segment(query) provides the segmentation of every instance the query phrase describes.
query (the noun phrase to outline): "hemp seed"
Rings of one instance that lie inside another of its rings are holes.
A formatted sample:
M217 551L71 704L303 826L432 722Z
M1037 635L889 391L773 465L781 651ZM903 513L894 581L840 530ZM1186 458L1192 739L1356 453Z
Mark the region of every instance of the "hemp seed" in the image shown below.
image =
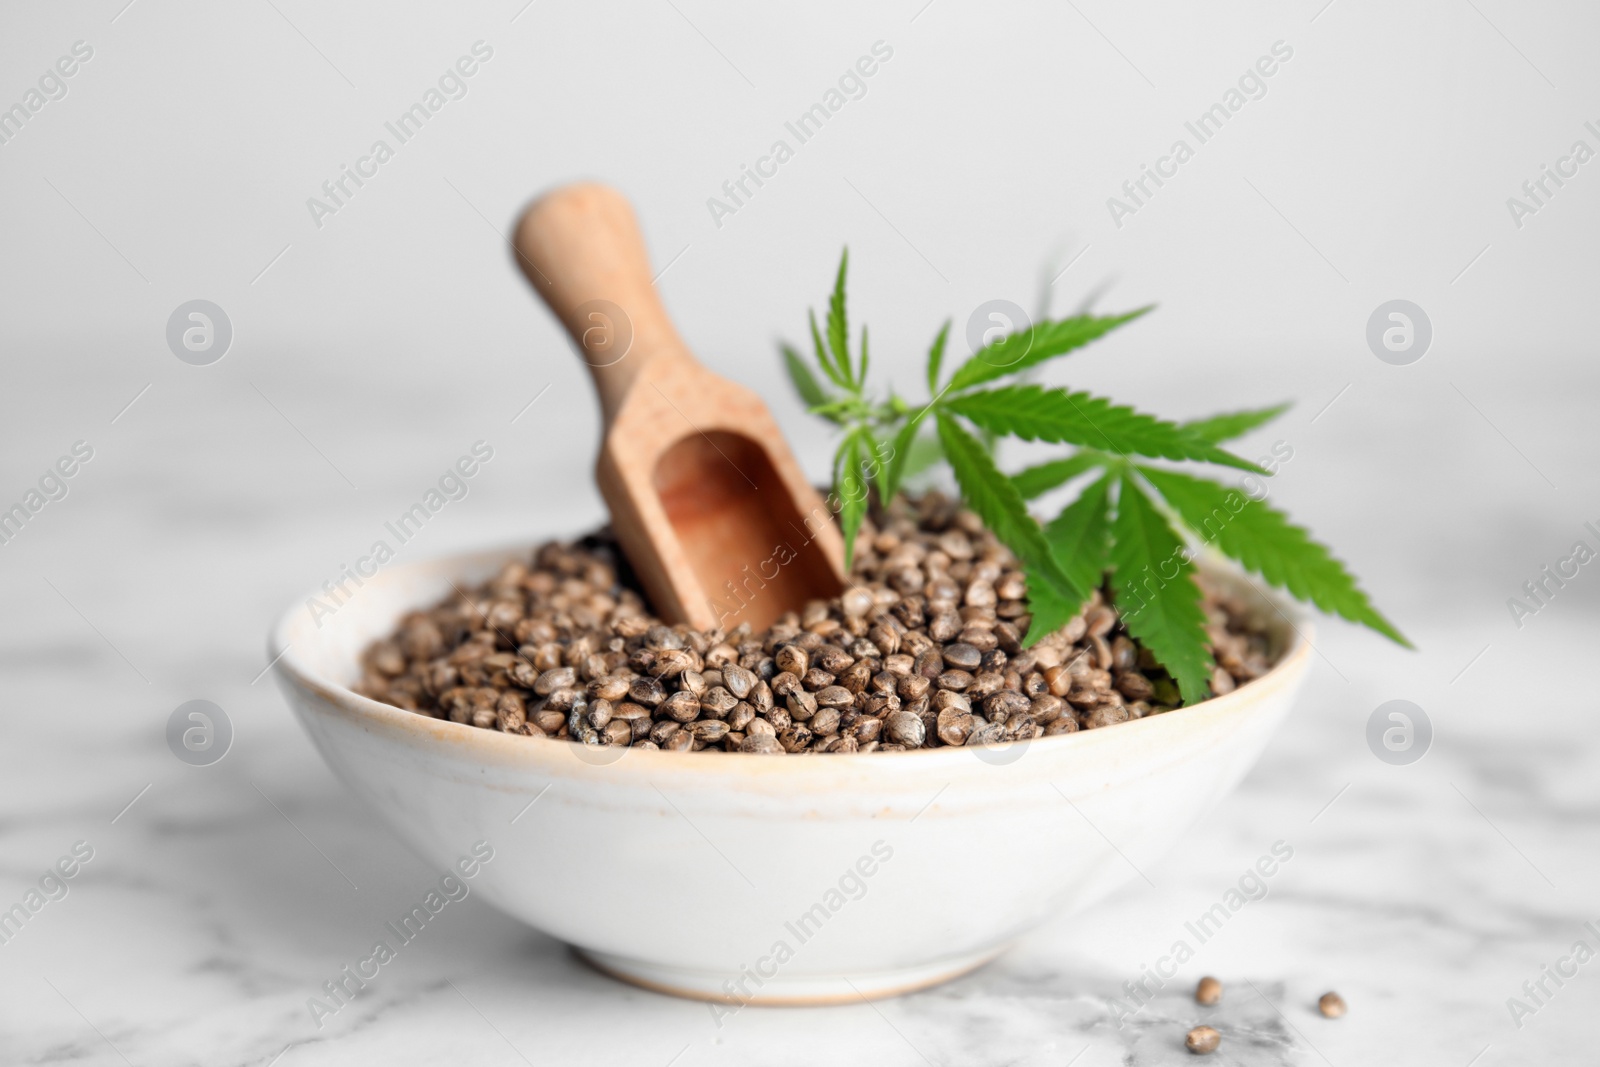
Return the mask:
M1185 1036L1185 1046L1191 1054L1208 1054L1216 1051L1220 1044L1221 1036L1217 1030L1208 1026L1201 1026L1191 1029Z
M910 748L921 747L925 738L925 727L920 717L906 710L891 714L886 723L885 732L891 742Z
M780 743L777 737L771 734L749 733L739 745L739 752L769 755L783 754L786 750Z

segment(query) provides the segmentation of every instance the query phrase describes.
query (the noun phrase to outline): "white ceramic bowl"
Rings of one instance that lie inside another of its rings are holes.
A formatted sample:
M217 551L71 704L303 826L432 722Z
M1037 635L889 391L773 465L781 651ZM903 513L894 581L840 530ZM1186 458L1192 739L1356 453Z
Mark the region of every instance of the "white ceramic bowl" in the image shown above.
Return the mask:
M523 546L385 569L320 627L300 601L277 624L269 649L290 703L328 765L420 854L444 872L481 840L494 849L472 886L504 911L576 947L594 966L638 985L726 1003L820 1003L900 993L934 984L981 965L1042 920L1085 909L1156 860L1247 772L1289 707L1308 666L1307 626L1287 604L1263 608L1279 659L1267 676L1200 705L1125 724L996 748L803 757L600 749L484 730L414 714L355 694L359 655L370 641L388 635L402 613L489 578L507 559L528 557ZM1225 582L1245 581L1230 571L1212 571Z

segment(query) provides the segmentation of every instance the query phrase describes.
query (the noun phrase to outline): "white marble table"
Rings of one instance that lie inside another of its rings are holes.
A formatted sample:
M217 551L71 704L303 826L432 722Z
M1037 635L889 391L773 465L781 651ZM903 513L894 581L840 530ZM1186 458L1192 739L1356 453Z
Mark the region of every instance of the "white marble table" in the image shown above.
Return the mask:
M370 513L308 450L253 453L249 434L275 432L268 418L190 469L192 439L165 429L157 405L110 428L95 463L128 465L99 484L91 463L73 497L5 550L3 896L9 906L80 840L94 856L0 951L0 1062L42 1064L622 1063L639 1064L1149 1064L1186 1062L1182 1033L1204 1017L1228 1035L1216 1063L1558 1063L1584 1049L1600 986L1586 967L1518 1030L1505 1004L1599 919L1593 688L1577 676L1592 651L1592 615L1580 597L1516 633L1486 591L1491 611L1466 610L1419 578L1387 598L1424 651L1408 655L1344 626L1324 625L1309 690L1254 772L1177 850L1133 878L1113 902L1038 930L996 963L951 985L892 1001L816 1010L750 1009L719 1027L705 1006L638 991L591 972L562 946L472 899L452 908L346 1010L317 1027L306 1000L435 876L346 794L316 756L262 671L262 636L274 611L329 567L329 543L362 544ZM1126 1027L1115 1026L1112 1000L1179 937L1277 839L1295 849L1264 897L1241 910ZM536 451L540 430L519 427L479 488L426 551L507 538L551 519L531 514L516 487L531 468L560 483ZM185 767L168 752L162 731L171 709L194 696L223 704L238 731L231 752L212 767ZM1375 760L1362 737L1368 713L1394 695L1428 707L1437 736L1422 762L1398 768ZM1188 997L1202 972L1224 978L1224 1006L1201 1012ZM390 461L392 487L363 487L378 500L404 498L415 463ZM595 516L593 498L575 469L564 492L585 503L565 520L578 527ZM1348 1017L1330 1022L1314 1013L1316 996L1331 987L1350 1003ZM225 472L247 472L256 488L230 496ZM1357 449L1339 462L1354 470L1370 460ZM179 477L201 478L200 497L179 485ZM1369 538L1353 554L1381 558Z

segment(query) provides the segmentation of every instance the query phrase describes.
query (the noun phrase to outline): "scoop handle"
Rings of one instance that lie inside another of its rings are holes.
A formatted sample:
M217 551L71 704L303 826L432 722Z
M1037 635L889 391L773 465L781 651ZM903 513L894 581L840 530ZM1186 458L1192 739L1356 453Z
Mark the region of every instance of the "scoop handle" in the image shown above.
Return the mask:
M694 360L671 323L655 289L644 242L629 202L618 191L597 183L577 183L553 189L534 202L519 221L514 242L518 264L536 292L562 322L590 370L599 396L604 421L608 429L632 386L645 367L665 359Z

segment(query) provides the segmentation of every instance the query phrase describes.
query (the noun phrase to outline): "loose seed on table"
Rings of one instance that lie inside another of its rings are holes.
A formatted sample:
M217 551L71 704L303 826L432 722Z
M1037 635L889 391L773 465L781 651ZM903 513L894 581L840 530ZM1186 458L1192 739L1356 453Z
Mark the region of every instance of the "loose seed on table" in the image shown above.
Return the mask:
M1220 1002L1222 994L1222 986L1219 980L1211 976L1205 976L1200 979L1195 992L1195 1000L1202 1005L1214 1005Z
M1192 1029L1185 1036L1185 1046L1188 1051L1194 1054L1208 1054L1214 1052L1220 1045L1221 1036L1218 1031L1208 1026L1200 1026Z
M1329 1018L1338 1018L1344 1016L1347 1011L1347 1006L1341 995L1331 991L1322 995L1318 1002L1318 1008L1322 1015Z

